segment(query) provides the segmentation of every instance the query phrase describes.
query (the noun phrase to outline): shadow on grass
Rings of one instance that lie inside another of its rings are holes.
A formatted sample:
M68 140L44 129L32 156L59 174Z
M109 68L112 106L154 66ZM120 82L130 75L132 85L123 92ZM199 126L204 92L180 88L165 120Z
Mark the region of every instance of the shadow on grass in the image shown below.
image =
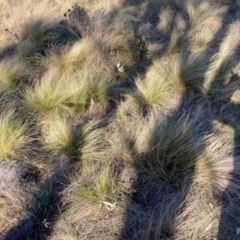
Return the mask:
M4 236L3 240L24 240L28 239L35 240L40 240L47 239L47 237L51 235L54 225L58 215L62 213L60 212L61 206L61 193L67 185L68 181L68 177L71 173L75 171L75 167L69 163L64 166L61 166L57 169L54 172L49 178L42 183L40 189L36 192L32 192L32 196L31 203L24 207L26 214L23 220L20 221L18 225L14 227ZM27 203L23 203L24 206Z
M174 181L170 184L166 180L160 188L159 181L153 177L147 172L140 172L138 178L133 185L134 192L130 197L125 216L125 226L121 233L120 239L167 239L174 238L174 234L171 227L168 223L173 222L187 195L193 178L194 165L186 176L181 172L181 183ZM4 240L19 240L23 239L40 240L47 239L51 234L55 223L59 216L61 207L61 193L67 185L67 176L75 172L74 168L64 167L56 169L49 179L43 184L39 192L34 195L33 200L36 200L30 209L30 213L16 226L7 233ZM202 134L211 131L211 122L215 119L226 123L234 128L235 136L235 143L234 164L235 170L239 170L237 159L239 152L239 135L238 126L235 125L239 110L239 105L230 103L231 96L234 92L229 93L228 97L223 104L225 105L224 110L226 113L219 116L218 112L223 109L222 103L213 103L207 100L213 92L215 81L208 92L204 97L200 91L191 86L186 85L186 90L179 105L178 109L167 118L167 122L171 122L176 118L184 118L186 113L193 116L197 112L203 114L208 114L205 110L211 109L213 114L204 121L202 128L202 132L197 135L198 141L202 147L199 153L200 154L204 151L205 145ZM210 43L208 48L200 57L205 59L206 65L202 75L207 71L211 61L211 57L218 52L220 44L227 31L230 24L237 20L237 16L236 1L232 1L226 14L223 19L221 28L215 35ZM162 56L167 50L169 46L170 35L174 28L175 16L171 21L171 30L169 35L160 37L157 29L158 17L162 7L160 3L153 8L150 0L142 17L143 23L151 22L154 34L149 40L150 43L161 41L164 43L162 48L158 51L158 56ZM148 59L140 59L134 65L130 67L129 74L132 79L139 74L144 75L154 59L150 58ZM182 65L189 60L189 56L191 52L189 48L189 41L187 34L189 27L189 17L183 6L182 13L184 18L188 23L185 30L186 40L186 45L183 51L181 61ZM220 222L218 239L226 239L224 230L226 224L229 224L229 216L235 216L235 214L225 210L224 206ZM231 114L233 109L237 109L234 112L235 118L229 120L229 116L226 120L221 116ZM228 189L232 188L231 184L236 184L231 180L225 194L228 195ZM134 6L139 7L143 1L134 2ZM131 5L131 1L125 1L122 6ZM203 86L203 77L201 82L199 82L199 87ZM171 171L171 166L168 166L168 170ZM224 195L222 201L224 205ZM217 83L223 86L223 83ZM194 159L199 156L193 156ZM228 206L225 207L229 210Z
M76 164L75 165L70 162L56 168L50 176L44 182L40 182L39 176L30 175L22 176L23 180L28 183L29 178L36 177L35 182L40 185L38 190L27 189L31 191L31 198L29 203L22 202L23 208L25 212L24 218L20 220L18 224L11 229L4 235L2 239L7 240L40 240L47 239L47 237L51 235L53 228L61 209L61 193L65 188L68 183L68 178L71 173L75 172ZM79 39L79 37L70 28L57 23L48 26L47 20L39 19L26 24L24 31L26 31L25 35L21 40L18 36L18 42L7 46L0 51L0 61L10 60L15 57L19 57L19 61L25 61L31 69L33 66L38 75L43 73L45 70L41 69L39 72L38 60L39 56L45 56L47 52L53 48L59 49ZM45 26L42 40L36 33L39 29L37 27ZM23 52L20 50L23 45L25 46ZM34 38L34 32L36 35Z
M186 90L176 112L172 113L167 117L166 122L171 123L174 119L199 114L203 123L196 141L203 147L199 151L200 156L204 152L205 144L204 135L212 132L212 121L217 120L232 127L234 131L233 171L229 183L221 197L217 196L221 203L222 207L217 237L218 240L229 239L240 239L236 232L240 227L240 222L239 218L240 208L239 204L240 196L234 196L234 189L240 188L236 185L239 181L240 166L239 153L240 155L239 129L238 120L240 116L240 105L232 103L230 99L237 89L233 89L223 101L214 101L212 98L214 89L218 88L223 89L229 86L223 83L225 77L214 76L214 80L206 94L199 91L203 86L204 76L210 66L212 60L211 57L219 51L220 45L226 34L230 25L239 19L239 7L236 0L232 0L224 17L220 28L213 37L207 48L199 57L203 59L206 63L205 68L202 74L202 78L198 84L198 89L193 86L189 86L185 84ZM188 194L193 178L195 165L194 164L186 174L178 172L179 181L170 183L165 179L160 180L154 177L154 167L151 169L146 161L144 169L139 170L138 179L132 184L133 192L129 200L125 215L125 224L119 239L124 240L143 239L177 239L178 235L174 236L174 221L181 210L184 209L184 201ZM191 53L188 42L188 33L189 26L187 25L185 32L187 43L181 55L181 65L188 61ZM234 75L228 84L240 79L239 75ZM169 152L174 151L174 142L169 148ZM157 125L151 132L158 132ZM186 12L183 11L185 18L189 19ZM239 46L235 48L235 52L239 53ZM191 239L198 239L202 236L196 236ZM198 156L192 155L194 161ZM171 165L167 168L171 173ZM159 172L159 178L161 179L161 173ZM166 41L166 48L169 41ZM178 156L173 155L177 160ZM136 161L136 166L140 165ZM225 59L226 62L231 59Z

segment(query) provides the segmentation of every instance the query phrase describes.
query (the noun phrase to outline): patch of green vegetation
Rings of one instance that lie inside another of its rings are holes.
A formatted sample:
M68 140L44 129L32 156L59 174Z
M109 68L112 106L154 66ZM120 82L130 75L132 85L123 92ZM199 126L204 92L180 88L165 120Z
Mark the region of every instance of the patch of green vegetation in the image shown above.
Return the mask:
M30 17L15 31L5 29L6 38L13 39L11 46L1 47L0 58L0 159L13 158L32 163L39 177L29 200L23 205L27 215L15 230L29 238L23 221L33 218L42 238L47 236L49 240L70 239L188 239L237 238L233 228L238 229L240 209L235 203L240 200L240 173L238 151L240 126L237 119L240 111L239 98L239 27L237 3L225 5L220 1L179 0L121 1L107 1L102 2L84 1L87 6L74 5L66 11L64 4L55 4L52 11L65 13L63 21L57 16L45 18ZM23 186L30 187L31 181L26 179ZM3 15L9 22L12 16ZM227 229L225 233L220 232L221 228ZM229 218L229 222L222 223ZM234 213L231 206L235 207Z

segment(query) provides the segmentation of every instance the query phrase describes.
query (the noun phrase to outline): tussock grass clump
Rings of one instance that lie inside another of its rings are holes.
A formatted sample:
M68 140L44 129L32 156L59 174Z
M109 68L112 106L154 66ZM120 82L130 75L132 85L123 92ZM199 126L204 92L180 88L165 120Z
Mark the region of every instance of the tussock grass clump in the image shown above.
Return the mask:
M90 202L97 202L111 200L110 195L115 187L114 179L112 179L110 166L104 166L103 168L96 177L95 183L92 185L91 185L80 187L79 191L80 195L83 199L85 199Z
M223 11L215 7L211 4L206 2L202 2L198 7L192 7L190 10L191 28L189 31L189 35L191 39L191 43L192 47L193 50L198 51L204 49L204 48L209 46L210 42L211 43L211 47L217 47L219 42L219 38L214 35L218 32L217 31L220 29L222 22Z
M130 134L124 127L120 127L116 125L111 128L111 135L108 136L109 148L108 147L109 154L120 161L122 161L126 164L134 164L135 156L133 135L130 131Z
M153 64L149 69L146 75L146 79L142 80L143 79L136 79L136 89L131 93L126 95L126 101L129 102L129 105L133 105L145 108L153 107L159 105L164 105L167 99L171 97L175 89L174 85L169 76L170 72L168 72L167 65L160 60L156 60Z
M219 26L218 24L221 19L220 17L221 9L213 5L210 1L206 0L202 1L196 0L192 1L188 1L186 5L191 27L192 28L196 27L196 26L201 24L204 22L208 21L210 24L211 20L213 24L213 22Z
M217 102L219 101L224 102L229 102L232 96L239 88L239 75L240 71L239 58L239 46L238 44L239 40L239 36L235 33L239 33L239 28L240 22L237 21L230 25L227 33L220 46L220 50L212 59L211 64L206 75L207 76L206 81L204 85L205 90L212 101ZM235 101L239 100L235 93L234 100Z
M136 35L138 29L141 21L137 17L137 8L134 6L127 7L115 7L109 12L107 16L103 17L102 22L102 26L96 26L96 29L94 33L98 38L101 38L101 42L108 53L109 53L116 64L121 61L126 65L135 63L134 62L138 59L140 55L141 45L141 39L137 38Z
M173 54L176 53L180 52L180 51L184 44L184 33L183 31L178 29L174 29L171 34L169 48L169 53Z
M45 67L50 69L55 68L59 70L64 72L69 71L75 71L83 68L84 67L95 69L97 65L99 70L108 68L105 62L104 54L101 49L100 45L94 38L88 37L89 38L84 38L72 45L67 47L59 54L54 53L54 51L47 56L47 58L43 58L43 64Z
M26 109L31 112L42 113L55 110L59 111L63 111L67 113L71 114L75 112L80 112L88 108L91 102L99 102L103 101L108 102L109 100L118 98L121 93L123 89L120 85L113 81L106 75L101 72L88 73L84 68L83 71L79 71L71 74L68 72L60 76L60 75L56 70L47 72L40 81L35 84L34 88L29 87L24 91L23 96L23 103Z
M205 78L205 74L208 68L208 60L203 57L195 55L190 55L190 56L186 58L185 56L180 57L177 63L177 60L171 67L171 74L172 80L180 87L178 88L187 89L192 89L197 90L201 92L203 91L203 86Z
M11 227L18 222L19 218L21 217L22 213L21 209L17 206L3 198L0 198L0 207L1 211L0 222L0 233L2 233L9 229Z
M206 138L206 149L204 154L199 159L196 164L194 182L196 183L198 182L205 186L209 198L219 196L224 192L230 181L232 177L231 175L233 170L233 159L227 156L233 151L231 141L224 136L225 139L221 141L217 141L217 136L211 136L211 135ZM233 191L233 189L229 189L229 191Z
M30 142L30 138L26 133L27 128L26 124L23 124L21 120L17 117L15 115L15 110L13 109L6 112L2 112L0 116L0 158L3 159L3 158L16 157L21 158L19 157L26 153L26 145Z
M0 69L1 73L0 80L0 86L6 88L11 88L19 86L29 82L32 76L33 72L33 71L26 63L22 62L17 59L8 59L10 60L5 60L0 63Z
M199 156L204 152L204 143L201 139L199 133L202 126L198 118L201 116L191 118L189 115L179 117L176 115L162 120L160 117L155 117L151 116L149 120L142 123L136 133L136 150L142 156L136 162L137 166L144 169L152 175L159 179L164 179L170 181L170 182L179 180L181 175L193 169Z
M44 145L46 149L51 150L55 153L58 154L65 154L68 156L76 156L77 154L78 148L79 134L77 130L72 124L69 118L60 115L56 115L56 116L47 120L41 122L43 139Z
M102 130L97 128L99 123L96 121L92 121L86 124L83 124L79 126L74 126L70 118L65 116L63 115L57 115L48 119L42 120L40 124L41 125L43 140L44 148L51 151L55 154L64 154L67 156L74 158L80 158L83 163L87 159L92 159L98 151L102 150L103 146L103 141L100 141Z
M20 31L20 36L19 36L21 40L28 40L33 43L38 47L43 48L50 46L50 44L65 44L65 43L79 39L77 35L72 31L70 29L63 26L59 24L55 21L52 21L44 19L31 19L33 20L29 21L23 25L21 30Z
M219 52L218 52L216 57L215 58L216 69L220 68L219 67L223 68L223 66L227 66L226 63L231 64L228 66L232 66L236 65L237 58L238 60L239 58L238 54L239 52L239 45L238 47L239 39L239 31L240 21L238 20L229 25L228 28L228 29L225 36L220 45ZM229 61L226 62L226 59L227 60Z
M227 237L229 233L234 235L236 233L226 223L225 230L219 230L219 218L223 220L222 217L227 218L235 224L239 224L239 221L233 213L239 211L234 202L239 201L239 164L238 160L228 156L231 151L233 151L229 139L222 139L223 136L215 135L211 135L206 138L206 149L203 155L197 160L193 181L189 189L190 189L183 204L184 207L175 220L175 233L176 239L198 238L200 236L206 239L216 236L221 232L221 237ZM220 136L221 141L218 140ZM230 208L235 208L234 210Z
M100 122L97 120L93 120L83 125L79 126L80 139L79 150L79 155L82 162L82 169L84 173L84 168L87 170L89 166L91 169L91 161L95 161L101 159L99 158L103 156L103 151L106 147L106 143L104 137L104 129L100 127Z
M74 92L73 90L68 100L68 105L77 111L81 111L82 109L86 109L96 103L107 103L111 100L117 100L120 96L125 90L121 85L116 82L112 81L109 77L109 75L102 72L89 72L88 73L86 69L82 69L84 70L76 73L75 82L73 85Z
M208 67L208 63L207 60L200 56L195 55L191 55L187 57L179 55L178 56L168 57L164 57L159 60L155 60L153 64L149 69L146 75L145 92L149 89L148 94L158 98L157 95L162 97L166 99L166 96L174 92L181 92L187 89L193 89L202 91L205 77L205 73ZM143 89L142 85L137 82L137 86L141 86ZM161 91L157 91L156 89L161 89Z
M63 198L68 207L63 217L67 220L68 224L67 228L63 223L59 222L60 229L70 230L76 236L81 238L94 236L95 237L99 236L99 233L106 230L105 225L106 223L111 224L113 229L117 229L115 223L121 224L119 216L122 211L121 202L118 202L117 196L118 190L117 181L113 165L106 162L107 163L98 164L92 167L90 171L86 175L78 176L71 180L72 182L71 186L63 192ZM94 226L95 231L86 232L82 230L86 227L90 229ZM108 232L112 235L112 229Z
M171 26L174 19L174 12L171 8L167 7L169 8L164 8L164 9L160 11L159 17L159 21L157 27L157 28L160 32L162 34L168 35L171 31L172 26Z
M124 90L123 86L122 88L118 83L112 81L109 77L104 74L100 72L95 72L97 73L90 74L86 73L85 78L88 94L91 99L95 101L104 101L112 99L117 99Z
M213 47L217 46L217 40L215 40L215 45L214 43L212 37L213 39L213 33L215 33L219 28L220 22L220 20L218 24L206 21L204 21L204 22L200 24L188 33L191 39L191 42L192 50L197 52L207 48L211 42L211 47Z
M86 63L93 64L100 63L100 61L105 61L103 55L103 53L101 53L101 49L99 43L98 45L97 41L92 38L84 38L79 42L73 45L70 50L67 54L65 58L66 64L68 64L74 68L77 69L81 68L85 62Z
M35 84L34 88L30 87L26 88L23 94L23 103L26 109L31 112L42 113L52 109L59 110L63 110L70 111L69 107L64 104L67 100L71 94L71 88L70 84L65 77L66 76L60 77L57 73L53 71L49 71L44 75L40 81Z

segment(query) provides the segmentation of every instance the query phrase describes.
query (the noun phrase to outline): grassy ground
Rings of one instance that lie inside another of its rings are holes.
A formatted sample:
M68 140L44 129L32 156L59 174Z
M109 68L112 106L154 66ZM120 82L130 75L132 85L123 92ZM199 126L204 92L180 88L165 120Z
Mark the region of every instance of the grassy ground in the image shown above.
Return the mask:
M28 240L137 239L175 239L179 240L192 239L240 239L240 99L239 95L240 79L239 42L240 30L240 6L238 1L210 0L127 0L104 1L84 0L80 1L44 0L8 1L0 0L0 74L0 238L6 240Z

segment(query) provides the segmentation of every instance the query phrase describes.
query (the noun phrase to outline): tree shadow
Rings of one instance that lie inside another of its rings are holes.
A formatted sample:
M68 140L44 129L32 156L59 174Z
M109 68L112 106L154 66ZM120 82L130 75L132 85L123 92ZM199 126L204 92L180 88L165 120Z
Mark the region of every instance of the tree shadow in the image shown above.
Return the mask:
M212 132L212 121L217 120L222 123L225 123L233 128L234 132L233 172L230 175L232 176L226 189L220 199L221 204L223 205L221 214L217 239L240 239L236 234L236 229L240 223L237 217L239 213L239 197L231 201L234 189L238 189L237 184L239 177L240 169L239 154L240 150L239 137L239 126L237 122L239 118L240 114L239 104L235 104L231 102L231 97L237 89L233 88L228 94L222 102L214 101L212 97L216 88L221 89L228 88L234 81L239 80L239 76L234 73L228 84L223 83L225 77L215 76L207 92L202 92L204 81L204 76L207 72L212 61L212 57L219 51L220 45L226 34L230 25L239 19L238 12L239 8L237 1L233 0L229 5L228 9L224 15L220 29L214 35L208 46L197 58L204 61L205 67L203 70L202 78L198 81L197 88L194 86L185 82L185 90L178 108L166 118L166 122L170 123L177 118L184 118L198 114L201 116L201 130L197 136L197 141L203 150L199 151L200 156L206 147L205 144L204 135ZM179 178L183 174L180 183L174 182L170 184L162 178L159 185L159 180L154 177L154 169L148 167L148 163L145 164L146 171L139 170L138 176L132 186L133 190L128 203L125 214L125 224L119 239L175 239L174 235L173 226L174 220L179 212L190 189L193 178L195 166L190 167L191 170L185 175L179 171ZM181 55L180 68L182 68L186 62L190 60L191 50L189 46L188 31L191 23L188 22L184 32L186 39L185 47ZM187 12L183 11L185 19L189 19ZM223 61L227 62L231 61L231 56ZM239 52L239 46L237 46L234 52ZM151 132L157 132L158 125ZM170 154L174 146L169 146ZM196 160L198 156L193 156ZM159 171L159 175L161 180L161 174ZM136 169L138 165L136 161ZM237 201L238 205L235 205Z
M181 172L182 184L164 182L162 188L159 188L159 183L158 179L152 178L147 172L140 172L138 178L133 184L134 193L130 197L125 216L125 225L120 237L120 239L168 239L172 237L171 226L168 225L168 220L173 221L187 194L192 180L193 170L186 176ZM74 167L69 169L68 165L56 169L50 178L45 182L35 198L45 198L44 194L47 193L46 205L44 200L42 206L37 204L32 206L30 215L7 233L4 240L24 239L45 239L51 235L54 225L60 213L61 205L61 193L67 185L67 176L75 171ZM221 122L225 122L234 128L235 134L235 155L238 155L239 143L239 131L235 121L229 121L221 116L232 112L232 108L238 109L239 105L230 103L231 95L235 92L230 92L224 103L226 104L225 113L220 116L216 114L220 108L222 109L222 104L213 104L207 100L212 94L211 90L215 88L214 82L207 94L203 96L199 89L185 83L185 90L178 108L168 116L166 121L170 122L177 118L186 118L186 113L192 115L197 114L209 114L204 109L215 109L214 113L205 121L202 127L203 133L211 131L211 123L214 118ZM226 14L223 19L221 28L214 36L207 49L203 52L199 58L205 59L206 65L203 74L207 71L211 61L211 57L219 50L219 46L230 24L234 22L237 18L236 1L232 1ZM147 3L146 11L143 13L142 18L143 24L148 22L152 23L154 35L150 37L149 42L152 43L160 41L164 43L162 48L158 50L158 56L163 56L168 49L170 36L174 28L175 18L175 14L170 24L171 26L170 34L166 36L158 37L160 35L157 29L157 24L159 20L159 14L161 10L161 4L159 0L159 5L153 9L150 19L149 12L152 9L151 2ZM139 74L144 75L154 59L154 57L147 59L140 59L134 65L129 67L129 76L133 79ZM186 38L185 44L180 61L182 65L189 60L191 52L189 48L188 29L189 31L189 17L183 6L182 12L183 16L188 23L184 31ZM229 212L223 211L221 218L219 229L219 239L223 239L224 224L228 221ZM205 147L203 135L199 134L196 139L202 147L203 152ZM135 7L140 7L143 1L134 1ZM238 170L237 156L234 161L234 168ZM131 4L131 1L124 1L123 6ZM153 233L151 229L158 229L159 233ZM203 77L198 85L203 87ZM3 52L2 58L4 58L9 49L6 49L6 53ZM232 188L230 184L236 184L231 180L228 188ZM222 87L226 87L222 82L218 83ZM228 189L226 189L226 194L228 194ZM65 172L66 168L70 170ZM61 183L58 179L62 179ZM238 76L233 77L238 79ZM11 46L10 50L13 51ZM65 169L63 173L62 169Z
M30 203L23 203L23 208L26 212L26 216L20 221L18 225L9 230L3 238L5 240L16 240L37 239L41 240L46 239L50 236L53 230L55 222L58 218L59 214L61 214L61 193L66 187L68 183L68 176L75 171L76 166L67 162L66 164L57 168L50 177L45 180L41 185L40 190L35 191L33 190L32 194L32 198Z
M71 161L67 162L65 161L61 166L61 163L54 166L54 170L49 177L42 179L41 178L40 170L33 164L24 163L26 166L31 165L32 170L30 168L25 171L21 169L18 178L19 182L23 181L27 189L30 193L30 202L23 202L20 198L23 210L25 213L23 219L19 220L18 224L10 229L1 239L10 240L37 240L47 239L53 231L54 225L62 211L61 200L61 194L68 184L69 179L69 175L75 172L79 164L75 164ZM0 51L0 61L10 61L16 57L18 61L26 63L29 69L35 68L34 69L38 78L42 76L46 70L39 66L39 57L43 57L54 48L58 50L80 39L80 36L77 36L73 29L69 27L56 22L52 23L47 20L42 19L38 19L27 23L30 30L37 31L34 27L37 25L44 25L46 31L43 33L47 35L44 41L37 42L38 38L33 38L34 34L30 31L29 35L22 39L16 35L17 43L13 43L8 45ZM42 147L36 139L33 143L35 145L34 154L30 157L34 158L38 155L42 156L41 150L37 149ZM15 91L22 90L18 85ZM24 47L24 53L21 52L21 47ZM6 31L13 35L7 28ZM19 86L21 83L21 79L19 79ZM30 79L28 85L32 83ZM31 127L36 123L31 123ZM6 109L5 102L3 102L4 106ZM30 77L32 78L36 77L35 75ZM18 99L20 97L16 94Z

